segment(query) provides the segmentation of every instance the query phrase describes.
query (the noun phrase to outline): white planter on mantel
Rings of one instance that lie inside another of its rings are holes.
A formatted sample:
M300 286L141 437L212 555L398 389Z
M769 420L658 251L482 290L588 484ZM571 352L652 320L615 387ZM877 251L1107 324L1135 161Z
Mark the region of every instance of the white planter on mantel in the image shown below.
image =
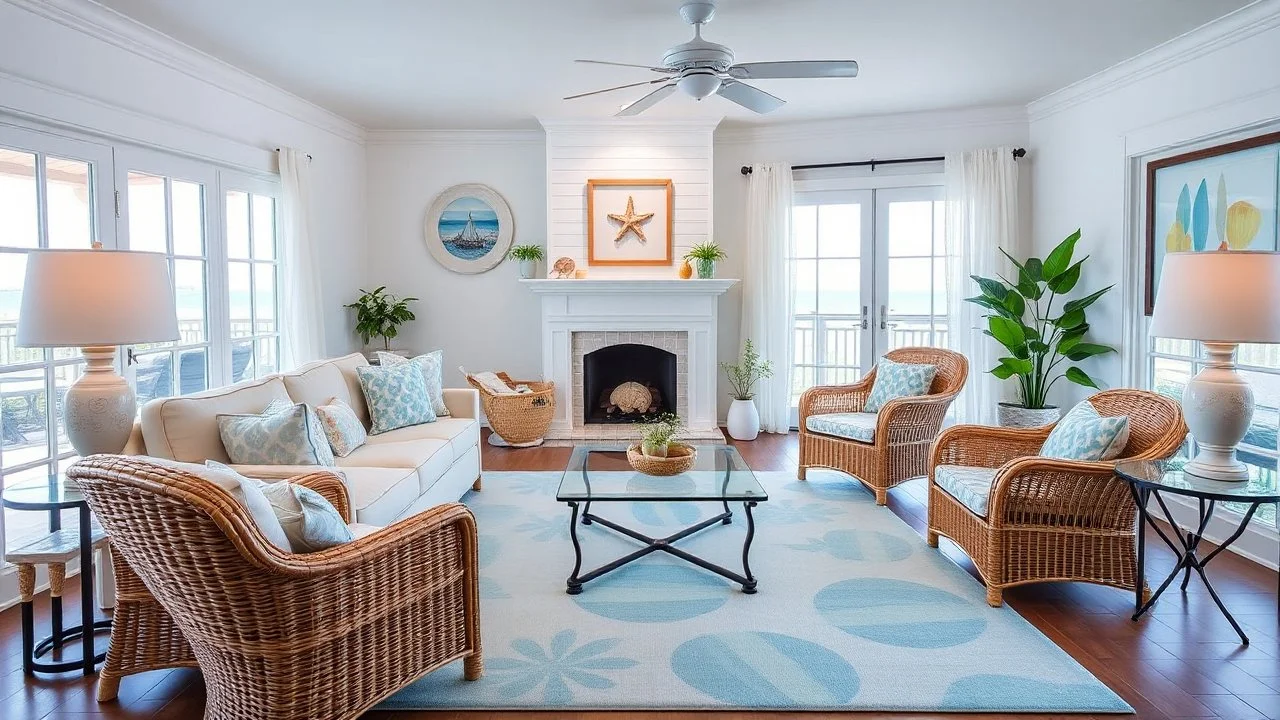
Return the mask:
M752 441L757 438L760 430L760 420L757 408L753 400L734 399L728 412L726 425L728 433L734 440L743 441Z

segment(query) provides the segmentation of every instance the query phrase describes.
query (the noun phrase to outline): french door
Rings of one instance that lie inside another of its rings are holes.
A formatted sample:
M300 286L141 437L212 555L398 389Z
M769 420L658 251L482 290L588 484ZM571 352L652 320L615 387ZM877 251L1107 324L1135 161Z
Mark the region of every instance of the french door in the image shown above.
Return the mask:
M944 346L947 341L947 309L944 205L941 186L926 186L867 190L827 190L796 193L793 209L793 260L795 272L793 406L806 388L818 385L838 385L856 382L888 350L909 346Z

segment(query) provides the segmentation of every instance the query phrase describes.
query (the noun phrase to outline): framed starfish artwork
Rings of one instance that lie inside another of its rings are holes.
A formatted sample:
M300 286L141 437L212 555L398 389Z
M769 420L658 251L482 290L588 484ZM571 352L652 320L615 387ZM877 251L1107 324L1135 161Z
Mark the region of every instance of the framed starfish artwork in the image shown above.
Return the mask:
M673 182L669 179L589 179L587 183L587 264L605 266L668 266L673 264Z

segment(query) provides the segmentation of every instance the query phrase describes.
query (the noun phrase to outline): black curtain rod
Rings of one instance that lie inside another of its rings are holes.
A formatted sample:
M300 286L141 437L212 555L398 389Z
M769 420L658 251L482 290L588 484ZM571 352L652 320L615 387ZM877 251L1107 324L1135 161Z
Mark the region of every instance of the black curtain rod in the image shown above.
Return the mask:
M312 156L310 154L306 154L306 158L310 161L312 160ZM281 148L276 148L275 150L276 152L280 152Z
M876 166L933 162L940 162L946 159L942 156L906 158L882 160L872 160L849 162L810 164L792 166L792 170L804 170L849 167L869 167L874 171ZM1015 148L1012 152L1014 159L1026 156L1026 148ZM752 166L744 165L740 171L742 175L750 175L753 170Z

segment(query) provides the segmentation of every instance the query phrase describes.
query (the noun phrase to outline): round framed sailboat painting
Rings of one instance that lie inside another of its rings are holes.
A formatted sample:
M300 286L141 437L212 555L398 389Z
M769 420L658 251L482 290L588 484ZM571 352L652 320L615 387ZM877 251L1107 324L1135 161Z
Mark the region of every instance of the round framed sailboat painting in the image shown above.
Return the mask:
M445 189L434 199L427 213L424 224L424 235L428 249L437 262L454 272L472 274L487 271L501 262L510 248L514 233L514 222L510 208L504 199L493 189L481 184L462 184Z

